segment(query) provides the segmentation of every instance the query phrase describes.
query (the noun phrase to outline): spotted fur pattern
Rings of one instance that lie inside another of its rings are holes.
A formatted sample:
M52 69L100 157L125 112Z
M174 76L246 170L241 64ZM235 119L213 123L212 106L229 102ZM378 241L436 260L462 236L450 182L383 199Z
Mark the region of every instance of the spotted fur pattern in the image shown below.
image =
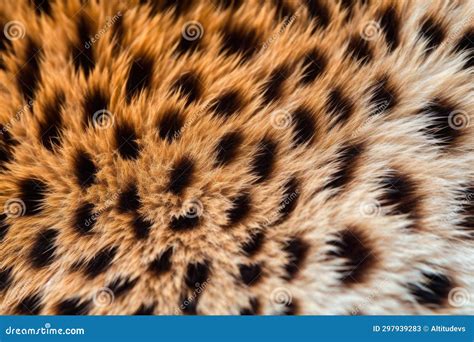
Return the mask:
M170 1L1 0L0 5L0 129L0 208L4 209L0 217L0 314L474 314L474 144L473 94L474 28L474 2L470 0L423 1L228 0Z

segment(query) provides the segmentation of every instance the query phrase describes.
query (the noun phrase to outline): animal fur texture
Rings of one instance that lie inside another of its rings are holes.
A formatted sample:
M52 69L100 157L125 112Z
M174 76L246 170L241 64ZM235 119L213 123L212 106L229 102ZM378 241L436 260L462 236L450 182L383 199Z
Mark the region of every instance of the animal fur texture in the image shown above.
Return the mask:
M194 1L0 0L0 138L0 314L198 314L202 315L253 314L474 314L474 126L473 122L474 2L470 0L424 1L338 1L310 0Z

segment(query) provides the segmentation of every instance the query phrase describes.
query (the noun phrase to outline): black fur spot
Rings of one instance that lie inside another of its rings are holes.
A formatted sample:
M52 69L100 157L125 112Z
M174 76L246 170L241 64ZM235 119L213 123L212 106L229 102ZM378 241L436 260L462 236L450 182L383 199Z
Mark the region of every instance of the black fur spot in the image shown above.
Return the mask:
M255 285L261 278L262 274L262 270L260 264L252 264L248 265L240 264L239 267L240 275L242 280L244 284L248 286Z
M12 273L13 270L10 266L9 268L5 268L1 270L0 271L0 293L4 290L6 290L11 284L13 280Z
M464 218L461 224L464 230L468 230L467 231L473 239L474 237L474 186L470 186L464 193L464 197L462 199L462 213L464 214Z
M394 7L388 7L381 15L380 23L385 35L385 39L390 51L396 49L399 43L399 29L400 25L398 16Z
M266 105L277 100L281 95L283 89L282 89L284 81L288 78L289 74L288 68L285 66L280 66L273 70L264 86L262 97L263 97L263 104Z
M309 248L308 244L299 237L295 237L288 241L283 250L288 254L288 261L285 266L286 276L283 278L289 281L295 277L299 271L302 264L306 258Z
M202 286L203 283L207 282L210 275L210 267L208 261L203 261L205 262L201 262L188 264L185 280L186 285L192 290Z
M6 221L7 217L6 214L2 213L0 213L0 243L4 239L9 230L10 226L9 225Z
M89 23L86 15L81 15L78 20L77 29L78 39L72 47L72 57L73 61L76 71L82 70L87 78L95 66L95 62L93 50L93 44L90 43L90 39L94 34L90 23Z
M25 205L25 215L29 216L40 213L42 211L47 190L47 185L42 181L38 179L34 178L29 178L21 181L19 185L20 195L21 199Z
M417 194L417 189L416 185L408 176L397 173L395 173L382 180L382 185L384 190L384 194L381 199L384 205L390 206L394 206L393 213L396 214L408 214L410 218L417 218L417 209L419 206L419 202L420 198Z
M225 134L219 141L215 149L216 153L216 157L215 166L221 166L229 164L236 156L239 146L242 142L242 137L240 133L236 132L231 132Z
M259 142L256 153L251 163L251 172L257 177L256 182L259 183L264 181L269 178L273 169L277 147L275 142L267 138L266 138Z
M90 260L86 263L85 274L86 276L91 279L106 271L110 267L113 260L117 252L117 247L105 247Z
M100 118L101 112L108 110L108 106L109 100L103 90L98 88L88 90L85 96L84 101L83 107L84 113L84 126L91 125L96 125L99 123L98 119Z
M74 227L79 234L84 235L89 233L93 228L97 220L94 203L87 202L78 207L75 213L74 220Z
M0 169L4 168L6 163L8 163L13 157L12 155L12 151L8 146L4 146L0 145Z
M37 315L41 312L43 305L41 302L41 296L38 294L34 294L26 297L18 304L17 309L18 314L23 315Z
M309 16L312 20L316 19L316 27L326 28L329 25L330 21L330 13L328 9L325 5L322 4L320 0L305 0L305 3L307 7Z
M211 111L212 111L218 116L227 118L231 116L241 109L243 102L239 92L234 90L230 90L225 92L219 96L216 100L215 104L211 107Z
M253 29L249 27L245 27L228 27L223 30L221 53L224 53L229 56L231 55L238 54L246 61L252 57L256 53L258 45L260 45L258 32Z
M130 103L134 96L138 95L142 91L143 91L150 86L152 81L154 68L153 60L146 56L142 56L134 59L129 71L128 78L126 86L126 100Z
M170 192L176 195L181 195L185 188L191 184L192 178L194 171L195 166L193 161L187 157L183 157L175 163L170 173L169 179L169 183L167 189Z
M51 5L50 0L33 0L31 1L37 15L38 14L39 15L43 13L47 15L51 16Z
M4 145L2 146L0 143L0 169L4 168L6 163L13 159L12 150L9 146Z
M234 10L241 6L242 2L242 0L213 0L213 1L218 9L223 10L225 10L230 8Z
M125 32L126 27L125 29L124 19L125 13L122 13L122 15L117 17L116 18L112 28L112 36L114 40L114 53L116 54L120 53L120 51L125 44L124 40Z
M298 107L293 113L292 117L292 121L294 128L293 142L295 146L304 145L302 144L311 143L316 131L315 123L312 114L310 110L304 107Z
M285 306L283 311L282 314L285 315L291 316L299 314L298 313L298 311L299 307L297 302L293 297L290 303L285 303Z
M188 105L193 102L199 99L201 92L201 87L199 78L196 74L192 73L186 73L177 79L172 86L172 91L178 91L182 96L186 97L187 103Z
M431 137L437 140L438 144L444 147L446 147L454 143L457 138L462 134L462 129L457 129L454 125L457 115L459 119L464 119L463 111L458 111L451 105L435 99L434 101L421 110L421 113L426 116L431 122L426 127L424 131Z
M106 287L110 289L113 293L115 299L126 294L128 292L133 289L133 287L137 284L138 280L138 278L134 279L133 280L129 278L118 277L113 280L113 281L106 285Z
M364 278L373 267L376 261L368 242L366 238L361 234L355 231L347 229L339 233L335 240L330 241L329 244L335 246L336 250L330 252L328 256L344 259L343 267L340 271L341 275L340 279L343 283L348 285L363 282Z
M0 149L4 149L8 150L4 153L12 154L10 152L10 146L8 145L15 144L15 141L13 140L8 127L0 123ZM0 166L1 168L1 164L4 159L0 159ZM7 161L11 158L9 157L4 161ZM4 158L1 156L0 154L0 158Z
M319 76L323 73L327 65L326 59L321 53L316 50L313 50L305 55L303 62L304 74L301 79L300 83L304 85L312 83Z
M280 216L277 222L281 223L287 219L295 209L298 202L298 199L300 195L299 184L298 180L294 177L293 177L287 181L284 186L284 191L283 196L278 209Z
M96 180L97 168L94 163L91 156L87 153L83 151L78 151L78 152L75 158L75 175L78 181L78 184L84 189L92 185Z
M347 11L346 18L346 20L352 18L353 12L353 8L355 4L355 1L351 0L341 0L340 5L341 3L341 8Z
M369 45L367 40L363 38L359 35L352 37L349 42L347 51L352 58L359 61L363 64L369 63L372 59L372 52Z
M118 209L121 213L130 212L134 212L138 210L140 206L140 199L137 188L135 184L129 184L125 190L120 193L118 204Z
M144 239L148 238L151 228L152 228L153 222L150 221L146 219L141 215L138 215L138 216L134 218L132 226L136 237L138 239Z
M193 1L181 1L169 0L165 0L164 4L163 6L165 10L174 10L174 13L176 17L182 16L183 15L187 13L192 6L193 5Z
M12 44L11 40L8 39L5 35L6 34L0 34L0 52L4 52L11 48ZM0 21L0 28L4 28L6 22L5 18L1 18ZM2 62L2 68L6 67L3 64L3 60Z
M60 139L62 120L61 113L65 98L63 93L59 93L54 96L51 102L48 102L45 106L43 110L44 118L40 125L40 139L44 147L48 149L49 151L53 151L53 145L60 146Z
M382 77L375 81L374 88L372 95L370 99L370 104L375 107L370 114L373 115L384 113L387 113L395 106L396 102L395 93L393 89L389 84L387 77Z
M176 139L180 136L183 125L183 120L177 110L172 110L165 112L161 120L159 126L159 130L158 128L160 138L166 140L170 142Z
M56 242L58 231L54 229L48 229L40 232L35 241L30 252L30 258L32 263L35 268L41 268L46 266L52 263L54 259L56 250Z
M0 52L4 52L11 48L12 42L4 35L6 34L0 34ZM0 28L4 28L5 24L5 22L4 21L0 21ZM0 62L2 69L6 68L5 67L5 64L4 66L3 61L0 57L1 64Z
M253 297L253 298L250 299L250 307L248 308L243 309L240 311L240 315L258 315L260 311L260 303L258 299Z
M117 149L122 158L128 160L136 160L139 156L140 148L137 141L137 136L135 131L133 127L129 124L122 124L117 126L115 137L116 137L116 143Z
M171 270L172 262L171 264L171 259L173 252L173 248L170 247L151 262L149 266L149 270L158 276Z
M57 315L87 315L90 309L91 303L90 301L81 301L80 298L76 297L64 300L57 304Z
M199 226L200 222L200 220L199 216L193 215L189 215L191 216L183 216L173 217L170 222L170 228L174 231L179 232L191 230Z
M153 16L154 16L162 10L162 3L161 1L147 0L140 0L140 4L143 5L148 5L150 9L150 15Z
M251 235L249 240L244 243L241 248L245 255L250 257L258 253L261 249L262 248L265 237L265 236L263 232L258 232L258 233Z
M244 194L239 195L232 200L232 207L227 210L226 214L228 221L228 226L232 226L240 222L248 216L251 210L251 200L249 195L244 193Z
M445 303L448 297L450 291L453 287L453 283L451 279L447 276L442 274L436 273L424 273L423 271L424 280L423 284L419 284L411 283L408 286L411 293L419 304L424 305L431 307L442 307Z
M3 141L4 144L9 146L13 146L18 145L19 142L11 135L8 128L1 124L0 125L0 141Z
M325 184L324 189L337 189L342 187L346 185L352 178L355 170L355 166L361 154L363 149L363 145L349 145L344 147L339 150L339 155L337 159L339 162L339 167L338 171L333 174L329 181Z
M439 46L443 40L445 35L443 28L432 18L427 18L423 23L420 29L420 35L426 40L426 44L427 52L431 52Z
M203 36L199 36L195 39L191 39L187 38L186 39L184 35L181 35L180 40L175 50L175 53L178 57L188 53L192 54L193 53L200 49L200 44L202 37Z
M279 21L283 20L284 18L288 18L292 17L294 13L292 9L288 6L285 0L274 0L272 1L276 9L276 20Z
M180 308L182 311L184 315L197 315L197 311L198 297L193 297L187 298L186 296L182 296L180 300Z
M150 4L150 15L153 16L157 15L159 13L164 13L168 11L174 12L175 18L185 14L191 7L194 1L185 1L165 0L161 1L147 0L141 0L141 4Z
M133 314L134 315L152 315L154 314L155 304L153 303L149 305L142 304Z
M467 59L465 65L462 67L465 69L470 68L474 66L474 29L470 29L470 30L463 34L463 35L456 45L455 47L455 51L459 53L464 52L469 52L467 55Z
M333 120L331 127L333 127L339 123L343 123L347 121L351 115L353 110L353 105L350 99L343 94L341 88L334 88L329 94L328 99L326 104L327 106L327 110L334 119Z
M36 90L41 79L41 72L40 63L42 54L42 50L36 43L29 39L26 46L25 57L24 62L20 67L17 74L17 81L18 87L20 91L28 102L34 100L34 94Z

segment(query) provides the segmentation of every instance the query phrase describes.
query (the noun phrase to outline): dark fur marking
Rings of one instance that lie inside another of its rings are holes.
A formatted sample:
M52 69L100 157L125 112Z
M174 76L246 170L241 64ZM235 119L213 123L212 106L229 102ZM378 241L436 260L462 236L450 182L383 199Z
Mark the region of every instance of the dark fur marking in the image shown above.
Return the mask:
M42 231L38 234L30 252L30 258L32 263L35 268L41 268L46 266L52 263L55 257L56 251L56 243L58 231L54 229L48 229Z

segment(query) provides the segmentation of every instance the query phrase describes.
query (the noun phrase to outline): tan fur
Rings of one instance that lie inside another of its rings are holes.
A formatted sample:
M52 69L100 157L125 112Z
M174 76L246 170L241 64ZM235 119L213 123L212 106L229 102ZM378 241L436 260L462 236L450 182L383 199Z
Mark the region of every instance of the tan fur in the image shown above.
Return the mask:
M142 305L154 305L153 314L181 314L180 297L198 295L197 314L239 314L256 297L260 303L256 314L277 314L286 310L281 299L298 314L474 314L474 245L462 220L467 217L464 191L474 183L473 69L463 68L469 53L453 53L453 48L465 32L473 29L474 7L472 1L372 1L366 6L356 1L349 21L343 6L335 1L321 1L331 14L328 28L314 30L306 6L298 1L285 1L295 14L291 23L276 20L276 8L272 1L245 1L236 9L219 10L211 0L199 0L178 17L172 10L150 15L148 6L135 1L51 1L52 15L36 14L29 1L0 1L1 25L14 19L23 25L26 35L1 54L6 70L0 70L0 121L20 144L14 147L14 158L0 174L0 209L9 199L19 198L18 181L35 175L46 182L49 190L41 214L6 219L10 227L0 246L0 270L13 266L13 283L0 294L0 314L15 314L19 303L30 294L41 294L41 314L56 314L58 302L74 297L91 302L88 314L132 314ZM444 148L423 131L429 120L419 111L439 95L471 119L453 145ZM124 33L117 48L113 24L93 45L96 65L87 78L82 71L76 72L70 56L70 47L77 39L76 21L83 12L96 32L120 11ZM344 285L339 278L345 262L331 253L336 247L328 242L346 228L362 237L374 260L361 281ZM346 55L350 37L359 36L370 21L376 22L380 12L393 5L400 21L399 45L390 53L382 31L369 41L373 59L364 65ZM419 217L415 222L405 214L391 214L384 204L380 180L396 171L408 176L416 185ZM28 107L16 83L16 75L25 63L24 49L29 38L42 46L41 77L32 105ZM245 63L238 54L221 54L221 29L228 26L254 28L260 37L258 51ZM408 284L423 282L422 271L442 273L452 280L450 296L442 305L422 305L408 289ZM44 107L59 89L66 95L62 113L61 145L49 151L41 144L39 123L44 122ZM107 129L83 128L83 105L87 90L101 88L108 98L115 125ZM310 110L317 129L310 145L293 147L293 126L275 127L274 112L291 113L302 105ZM131 181L137 185L141 203L139 213L154 223L147 239L137 241L130 227L134 215L117 211L117 200ZM354 167L350 180L340 192L322 188L339 168L339 149L348 144L363 144L364 148ZM154 71L147 89L128 104L126 87L130 66L135 56L147 56L154 61ZM32 267L28 256L36 238L43 228L58 229L54 261L41 269ZM259 140L270 137L277 145L271 177L259 184L250 169ZM398 101L389 113L370 117L373 82L386 74ZM337 86L353 102L353 111L345 125L332 128L326 105L329 91ZM114 128L123 121L131 124L137 134L140 153L138 160L124 160L115 149ZM166 190L173 164L185 155L196 162L191 184L178 196ZM214 167L215 147L225 133L238 130L245 137L233 161L222 167ZM103 248L111 245L119 247L110 267L93 279L86 278L81 267L73 268L79 260L89 260ZM74 176L74 159L78 149L90 153L98 170L95 184L82 191ZM284 280L288 254L282 250L290 237L301 237L310 247L297 273L290 281ZM418 33L422 19L433 14L446 32L442 44L428 55ZM262 89L273 69L284 64L291 69L278 100L261 107ZM132 289L106 306L97 305L93 297L118 276L139 279ZM74 229L74 212L83 200L93 203L100 214L91 235L80 236ZM294 175L299 181L298 205L285 222L274 225L286 181ZM227 120L213 115L211 109L220 93L233 89L243 96L243 108ZM170 90L176 78L190 71L199 73L202 95L188 106L184 97ZM176 57L175 49L188 22L197 20L204 29L199 51ZM171 218L183 214L194 200L202 205L202 221L198 229L177 233L169 228ZM306 87L299 84L306 71L301 60L314 47L328 60L324 73ZM177 109L183 117L184 127L171 143L160 138L156 131L166 110ZM247 190L251 198L251 212L234 227L227 227L226 213L232 206L231 198ZM209 276L204 287L192 290L184 284L188 263L210 261ZM238 264L262 263L262 279L251 287L241 284ZM173 248L171 271L157 277L148 271L149 264L169 247ZM253 257L244 256L240 247L257 230L265 233L262 249ZM453 305L453 289L468 297L461 305ZM377 214L363 214L364 206L376 208Z

